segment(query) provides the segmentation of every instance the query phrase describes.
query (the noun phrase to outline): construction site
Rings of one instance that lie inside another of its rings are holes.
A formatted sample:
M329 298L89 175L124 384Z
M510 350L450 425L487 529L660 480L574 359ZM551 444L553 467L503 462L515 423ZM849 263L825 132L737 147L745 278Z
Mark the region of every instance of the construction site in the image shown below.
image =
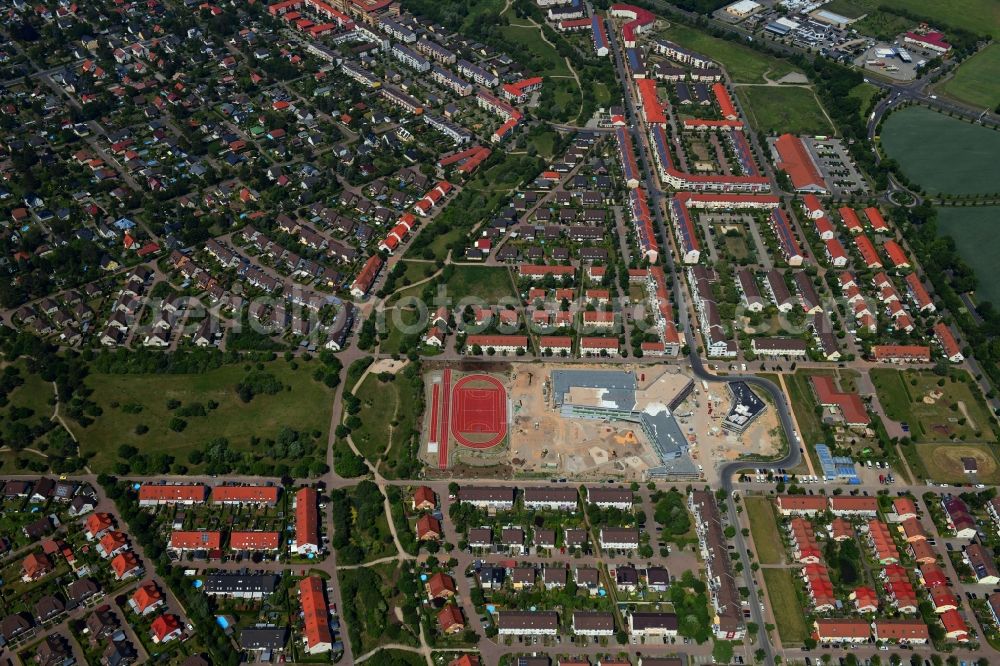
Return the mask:
M701 479L712 473L716 465L741 458L776 455L780 448L776 413L743 382L706 384L676 366L612 366L596 364L511 363L505 373L491 372L489 384L484 375L465 375L445 370L431 372L425 385L429 393L422 452L428 465L453 475L545 475L582 481L607 480L641 481L653 478ZM455 392L463 384L472 388L465 398Z

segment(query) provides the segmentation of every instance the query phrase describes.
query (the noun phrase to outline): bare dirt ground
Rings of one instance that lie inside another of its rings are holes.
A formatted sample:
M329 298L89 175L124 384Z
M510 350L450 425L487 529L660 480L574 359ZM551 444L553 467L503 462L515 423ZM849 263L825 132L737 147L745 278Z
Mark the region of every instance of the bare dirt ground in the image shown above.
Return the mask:
M388 372L392 374L396 374L407 364L407 360L380 359L371 365L369 371L372 374L378 374L382 372Z
M691 443L691 454L696 463L711 468L719 464L735 460L742 456L760 455L768 456L777 454L781 443L770 434L778 425L777 414L771 405L740 437L722 430L721 423L729 407L729 397L722 385L710 385L708 393L699 382L696 386L695 392L675 413L679 424Z
M661 462L638 423L562 417L555 407L550 391L551 372L566 367L560 364L515 364L506 375L492 372L507 385L511 412L509 442L485 451L469 450L451 441L451 469L446 473L457 477L536 475L566 476L581 481L610 478L641 481L649 468L659 466ZM691 459L708 469L746 455L774 455L780 444L771 434L778 426L776 412L770 407L740 438L721 430L721 421L729 407L729 397L724 387L714 384L707 393L701 383L695 382L695 391L673 412L689 442ZM646 366L637 369L636 411L658 404L669 404L690 381L690 376L673 367L653 368ZM431 403L430 387L440 376L440 370L432 370L425 377L428 409ZM425 444L420 450L430 470L437 471L437 454L428 452ZM606 365L574 365L573 369L611 369ZM588 403L587 389L581 389L580 402ZM453 383L461 373L453 373Z
M657 458L635 423L610 423L594 420L562 418L553 406L546 382L552 371L565 366L535 364L519 372L513 373L510 390L513 419L511 438L511 463L515 470L524 473L566 474L581 479L613 476L637 480L649 466L656 464ZM602 369L599 365L589 366L574 366L574 369Z

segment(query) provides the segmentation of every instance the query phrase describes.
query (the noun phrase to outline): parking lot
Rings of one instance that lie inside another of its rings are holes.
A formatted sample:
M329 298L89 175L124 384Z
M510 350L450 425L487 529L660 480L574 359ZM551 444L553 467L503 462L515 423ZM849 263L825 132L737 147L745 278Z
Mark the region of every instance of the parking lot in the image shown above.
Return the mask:
M805 137L804 142L826 181L834 197L841 198L846 198L853 193L862 194L866 193L868 188L867 183L850 157L841 139L831 138L820 139Z

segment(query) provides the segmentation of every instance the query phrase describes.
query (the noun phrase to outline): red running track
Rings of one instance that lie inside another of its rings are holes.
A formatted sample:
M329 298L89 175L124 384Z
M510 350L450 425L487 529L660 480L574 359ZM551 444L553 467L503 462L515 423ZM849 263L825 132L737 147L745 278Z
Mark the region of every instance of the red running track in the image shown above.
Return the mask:
M442 389L441 427L441 432L438 445L439 451L439 458L438 463L440 469L447 469L449 460L448 452L449 442L449 418L451 387L451 370L446 368L443 372L442 385Z
M432 389L432 398L431 419L429 437L429 441L438 441L439 405L439 396L440 384L434 383Z
M499 444L507 434L507 399L506 392L501 382L492 376L477 374L463 377L455 385L453 391L454 408L451 421L451 433L461 445L475 449L486 449ZM483 441L471 441L466 434L491 434L490 439ZM490 383L491 388L466 388L466 384L474 381Z

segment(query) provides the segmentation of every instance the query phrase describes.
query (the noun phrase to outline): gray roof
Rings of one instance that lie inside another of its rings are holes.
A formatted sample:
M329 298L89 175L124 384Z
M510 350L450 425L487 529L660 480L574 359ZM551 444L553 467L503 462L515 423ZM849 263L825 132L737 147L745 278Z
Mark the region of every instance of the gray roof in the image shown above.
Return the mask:
M287 640L288 628L248 628L242 630L240 634L239 641L242 648L247 649L266 649L270 650L281 649L284 647Z
M635 375L631 372L615 371L567 370L552 372L553 396L557 407L562 405L566 394L572 387L606 389L604 397L607 401L615 403L619 409L630 411L635 405L635 393L637 386Z
M205 577L204 586L205 592L209 594L263 593L270 594L275 591L279 578L277 574L260 574L220 573Z

